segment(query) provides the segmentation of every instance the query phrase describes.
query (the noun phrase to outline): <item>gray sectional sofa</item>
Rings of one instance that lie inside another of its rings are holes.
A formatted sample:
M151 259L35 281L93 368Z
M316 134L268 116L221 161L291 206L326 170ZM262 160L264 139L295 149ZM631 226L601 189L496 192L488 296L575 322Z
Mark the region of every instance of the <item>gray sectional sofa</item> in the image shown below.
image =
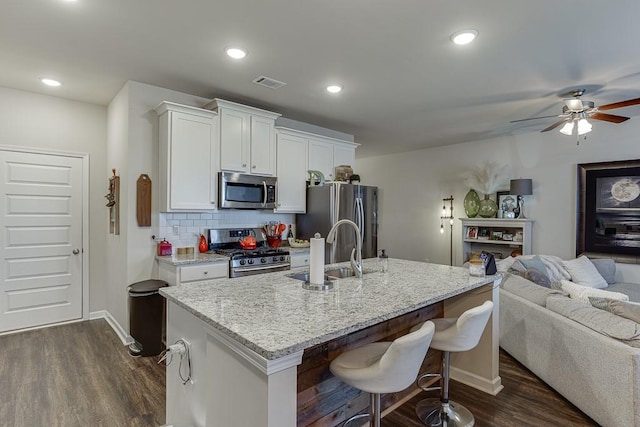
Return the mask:
M640 347L640 325L629 320L573 300L562 292L537 285L517 275L505 273L500 292L499 322L500 326L500 346L535 374L602 426L640 426ZM631 301L640 302L640 266L628 266L617 264L616 282L607 289L628 294ZM638 338L628 339L634 335L634 329Z

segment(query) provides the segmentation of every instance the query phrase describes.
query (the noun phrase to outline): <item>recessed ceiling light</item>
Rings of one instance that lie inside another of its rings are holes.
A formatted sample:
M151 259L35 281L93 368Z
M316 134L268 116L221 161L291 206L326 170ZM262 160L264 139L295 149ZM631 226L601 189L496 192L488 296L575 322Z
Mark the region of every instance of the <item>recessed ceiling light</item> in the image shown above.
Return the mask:
M226 48L226 51L227 55L235 59L241 59L245 57L247 53L246 51L240 48L234 47L228 47L230 48Z
M454 33L451 37L451 40L456 44L460 45L464 45L469 43L473 41L478 35L478 31L470 29L471 30L465 30Z
M57 87L61 85L62 84L58 81L53 79L46 78L42 78L41 81L44 84L53 87Z
M326 90L331 93L339 93L342 89L342 87L338 85L329 85L331 86L327 86Z

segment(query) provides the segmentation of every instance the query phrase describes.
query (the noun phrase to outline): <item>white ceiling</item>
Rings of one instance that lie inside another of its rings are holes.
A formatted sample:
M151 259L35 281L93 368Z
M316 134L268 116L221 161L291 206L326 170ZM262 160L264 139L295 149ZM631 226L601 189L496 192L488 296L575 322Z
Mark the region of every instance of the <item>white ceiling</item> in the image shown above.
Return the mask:
M361 157L495 137L499 135L537 131L554 122L553 118L510 125L510 120L561 113L562 94L573 88L587 88L585 98L599 105L640 97L640 2L636 0L483 0L181 0L1 0L0 5L0 85L105 105L129 79L210 98L219 97L277 111L290 118L356 135ZM448 40L452 32L471 27L479 31L477 40L469 46L456 46ZM288 83L283 88L274 90L255 85L251 81L262 74ZM250 53L243 61L233 61L224 54L224 48L233 44L245 47ZM629 107L606 112L640 119L640 107ZM64 85L55 89L42 86L38 79L45 76L60 79ZM331 95L323 89L335 81L345 87L339 95ZM596 121L593 129L626 125Z

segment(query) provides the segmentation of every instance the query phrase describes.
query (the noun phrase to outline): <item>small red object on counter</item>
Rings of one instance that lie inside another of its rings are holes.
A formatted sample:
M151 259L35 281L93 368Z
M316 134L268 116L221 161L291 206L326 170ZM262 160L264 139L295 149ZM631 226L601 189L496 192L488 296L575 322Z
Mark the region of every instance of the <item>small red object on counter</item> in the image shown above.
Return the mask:
M208 251L209 250L209 246L207 242L206 237L202 234L200 235L199 246L199 251L200 253L204 253Z
M158 243L157 246L157 253L159 256L163 256L172 255L172 246L170 242L163 238L163 240Z

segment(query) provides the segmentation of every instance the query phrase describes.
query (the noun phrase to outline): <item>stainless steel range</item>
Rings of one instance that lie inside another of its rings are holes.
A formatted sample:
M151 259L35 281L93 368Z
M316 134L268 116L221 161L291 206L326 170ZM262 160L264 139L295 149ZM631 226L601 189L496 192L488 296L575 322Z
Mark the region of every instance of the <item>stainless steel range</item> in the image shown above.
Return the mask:
M210 229L208 233L210 250L216 253L230 257L229 276L232 278L286 270L290 270L290 256L288 250L279 248L271 248L267 245L266 236L261 228L234 228L232 229ZM256 249L243 249L239 241L249 237L253 237L256 241Z

